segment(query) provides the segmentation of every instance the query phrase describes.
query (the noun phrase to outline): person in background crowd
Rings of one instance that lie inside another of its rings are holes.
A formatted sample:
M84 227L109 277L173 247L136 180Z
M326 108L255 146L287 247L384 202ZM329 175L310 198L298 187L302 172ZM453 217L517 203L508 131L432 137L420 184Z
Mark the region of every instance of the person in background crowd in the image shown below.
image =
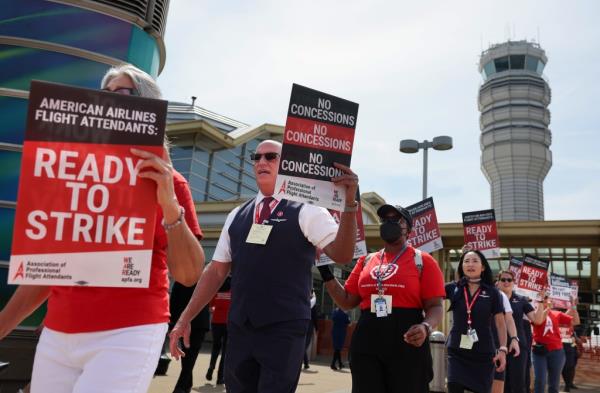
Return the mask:
M204 253L199 242L202 236L188 183L172 166L165 146L163 157L138 149L131 149L131 153L140 159L138 177L156 183L157 214L149 288L130 288L67 286L19 286L7 304L0 312L0 340L48 299L47 314L44 321L45 326L39 340L35 356L31 386L32 393L45 392L60 393L83 392L87 393L140 392L147 391L158 362L169 319L168 272L177 281L185 285L192 285L199 279L204 263ZM102 89L120 94L135 95L151 98L161 98L160 89L149 75L133 66L128 64L109 69L102 81Z
M326 289L335 302L343 309L350 309L359 305L361 314L353 334L350 349L350 363L352 374L352 393L428 392L428 385L433 376L432 363L428 338L432 328L440 322L443 315L442 300L444 293L443 276L437 262L428 254L415 249L406 242L412 227L413 220L409 212L400 206L383 205L376 211L381 221L380 236L384 243L383 249L358 260L343 288L326 266L319 267Z
M526 333L524 329L523 318L533 322L540 323L543 316L541 311L536 312L525 297L518 295L514 292L514 273L510 271L501 271L498 275L498 288L509 298L514 320L517 321L516 328L516 335L509 334L509 342L516 343L521 347L520 356L515 353L510 353L507 357L507 363L505 371L506 375L504 386L504 393L524 393L528 391L525 377L529 347Z
M358 177L346 166L334 163L340 174L330 180L342 189L345 197L345 206L338 225L328 211L324 208L283 199L275 186L281 156L282 144L276 141L268 140L260 143L251 158L254 162L254 171L259 192L257 196L232 211L227 217L212 261L204 271L191 300L171 334L171 354L177 358L184 353L174 343L174 338L184 337L184 343L188 345L189 322L214 295L228 274L232 272L231 291L231 305L228 320L228 342L225 363L225 383L229 393L250 392L291 392L296 389L302 366L306 333L310 318L310 299L308 295L312 286L311 270L316 257L316 247L322 249L333 260L342 263L351 263L354 251L357 226L356 222Z
M306 338L304 358L304 369L310 369L309 361L309 357L307 353L309 347L312 341L315 330L317 330L318 313L318 309L316 295L314 289L311 292L310 304L311 308L311 321L309 322L309 326L307 331Z
M350 320L346 312L345 312L337 306L332 313L332 343L334 352L330 368L333 370L340 370L344 368L344 364L342 360L341 354L346 338L347 327L350 323ZM337 367L335 366L337 361Z
M186 356L181 359L181 370L177 381L174 388L173 393L190 393L193 385L193 370L200 350L206 334L209 329L209 311L207 306L192 320L191 324L192 328L190 338L190 345L186 353ZM171 313L170 328L175 324L192 295L195 287L186 287L176 282L172 286L170 301L170 309Z
M505 323L507 328L507 333L509 338L508 343L508 350L507 360L508 362L508 356L520 357L520 347L517 339L517 329L515 321L513 317L513 310L508 297L501 289L500 291L504 312ZM492 393L502 393L505 389L505 385L506 369L501 372L495 371L492 387ZM497 349L499 347L498 337L495 324L492 324L492 336L494 340L494 344ZM496 283L496 286L499 290L499 279Z
M213 340L209 367L206 374L206 380L212 381L213 372L216 365L217 358L221 355L218 368L216 384L219 385L224 383L224 360L227 342L227 318L231 301L231 278L227 277L210 304L212 313L211 330Z
M573 326L567 325L559 325L560 333L565 355L565 363L561 373L565 384L564 392L570 392L570 389L578 389L573 383L575 374L575 370L577 362L577 350Z
M458 273L459 281L446 284L446 298L450 300L450 306L449 311L453 311L453 323L448 340L448 392L453 393L462 393L466 389L478 393L486 393L491 390L494 373L494 369L499 372L504 370L508 350L506 346L507 340L507 333L501 295L493 283L492 274L488 261L480 251L472 250L462 254L458 267ZM500 346L496 352L492 333L492 322L496 325L498 340Z
M580 318L575 305L565 313L552 309L552 303L546 295L543 302L537 306L543 309L543 314L540 322L534 325L533 333L534 343L532 350L532 361L535 375L534 388L535 393L545 393L547 383L549 393L558 393L561 372L565 363L565 354L560 333L560 325L569 326L575 326L580 324Z

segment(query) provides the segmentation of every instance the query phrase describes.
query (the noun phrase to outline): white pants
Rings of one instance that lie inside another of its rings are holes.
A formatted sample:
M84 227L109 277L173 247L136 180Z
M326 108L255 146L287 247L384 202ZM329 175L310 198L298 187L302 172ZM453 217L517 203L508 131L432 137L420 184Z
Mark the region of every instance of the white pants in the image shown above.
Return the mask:
M145 393L148 389L158 362L168 326L164 323L160 323L89 333L67 334L44 328L36 350L30 393Z

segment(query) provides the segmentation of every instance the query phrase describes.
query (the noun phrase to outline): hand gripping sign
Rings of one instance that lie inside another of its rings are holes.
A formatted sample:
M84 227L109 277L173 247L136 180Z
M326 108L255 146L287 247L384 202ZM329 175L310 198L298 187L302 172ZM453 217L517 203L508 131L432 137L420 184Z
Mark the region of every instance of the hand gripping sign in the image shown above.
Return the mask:
M316 205L339 211L344 210L345 200L345 189L331 182L331 178L343 174L340 170L333 166L334 162L350 166L358 109L358 104L318 91L294 84L292 90L284 134L280 165L275 187L275 192L283 198Z
M27 123L23 151L8 280L9 284L56 285L72 286L77 285L127 287L148 287L157 208L155 183L151 180L138 178L137 164L141 160L130 153L132 146L162 156L167 103L163 101L34 81L31 85Z

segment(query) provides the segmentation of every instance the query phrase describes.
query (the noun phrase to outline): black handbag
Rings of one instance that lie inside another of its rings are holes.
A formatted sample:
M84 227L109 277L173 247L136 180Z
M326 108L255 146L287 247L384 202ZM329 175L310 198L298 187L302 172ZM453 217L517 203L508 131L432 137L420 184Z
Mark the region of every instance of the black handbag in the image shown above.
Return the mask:
M542 356L546 356L548 353L547 347L545 345L541 344L534 344L532 347L532 352L537 355Z

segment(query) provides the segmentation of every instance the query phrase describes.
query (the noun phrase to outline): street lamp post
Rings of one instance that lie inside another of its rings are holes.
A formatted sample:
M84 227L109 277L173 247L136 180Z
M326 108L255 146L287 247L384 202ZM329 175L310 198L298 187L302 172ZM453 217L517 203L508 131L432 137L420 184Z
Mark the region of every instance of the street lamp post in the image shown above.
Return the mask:
M432 148L436 150L447 150L452 149L453 145L452 137L448 136L436 136L431 142L426 140L422 142L418 142L417 140L407 139L400 141L400 146L399 150L404 153L415 153L422 148L424 152L423 169L423 199L427 198L427 181L428 159L428 149Z

